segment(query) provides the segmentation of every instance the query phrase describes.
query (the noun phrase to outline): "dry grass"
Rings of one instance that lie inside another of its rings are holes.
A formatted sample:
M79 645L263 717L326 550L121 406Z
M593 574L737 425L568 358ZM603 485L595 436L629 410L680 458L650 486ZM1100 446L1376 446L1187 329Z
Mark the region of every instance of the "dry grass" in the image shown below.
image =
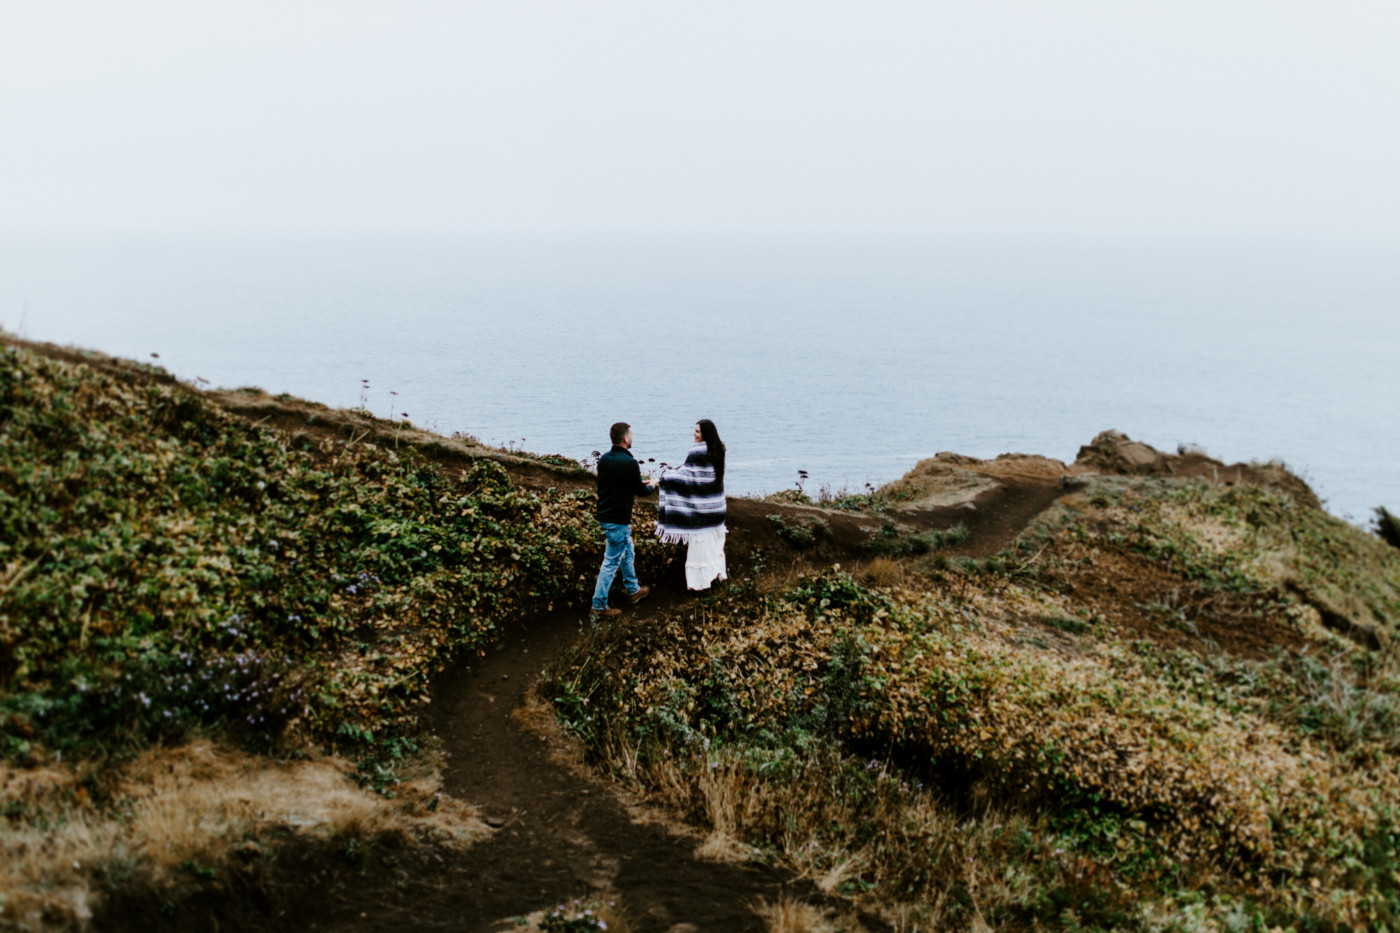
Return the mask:
M428 763L397 789L393 802L359 788L347 776L353 767L337 757L281 764L248 757L203 741L172 750L148 751L136 760L122 789L122 796L134 802L132 825L135 834L151 852L152 863L166 866L193 858L216 859L223 840L273 825L338 838L368 838L393 832L463 848L489 832L468 805L443 797L433 811L427 810L437 783Z
M732 836L718 831L711 831L694 851L694 856L702 860L718 862L739 863L746 861L750 858L754 850Z
M862 575L863 580L871 585L883 588L887 588L901 584L904 579L903 564L889 557L877 557L870 561L866 566Z
M753 909L767 924L768 933L836 933L840 929L832 921L830 912L785 895L772 905L761 897Z
M735 754L710 752L650 759L640 778L652 791L652 800L692 815L711 828L695 855L725 862L752 859L756 850L742 840L766 836L781 855L782 861L800 877L809 878L829 897L852 898L908 930L937 930L969 923L966 914L957 922L949 915L955 888L971 901L971 922L1002 907L1026 904L1039 886L1057 875L1055 867L1045 866L1038 878L1027 865L1007 863L1006 839L1023 828L1029 836L1044 837L1044 826L987 807L974 819L961 818L932 792L914 792L895 775L881 771L869 775L876 788L867 794L812 794L812 787L834 787L843 764L838 755L818 753L807 759L796 773L781 781L760 777ZM845 928L806 904L785 899L763 913L773 930L833 930ZM828 829L833 826L855 827L864 823L886 827L885 832L861 842ZM860 894L872 885L875 892L920 888L913 903L902 904L880 894Z
M9 823L0 843L0 927L82 923L90 919L102 878L117 874L158 886L170 883L182 866L217 867L275 829L340 842L353 839L369 840L392 834L445 846L466 847L489 832L470 806L436 794L435 763L428 759L391 802L360 788L346 776L353 768L340 758L274 763L201 741L175 748L147 750L119 774L113 805L99 810L85 799L75 770L52 768L24 772L6 764L0 772L0 806L27 817Z
M714 760L698 777L698 790L703 802L705 817L711 829L704 842L696 851L697 857L719 861L744 861L751 855L752 848L744 845L740 839L745 823L745 802L752 799L753 779L743 771L737 760Z
M860 876L861 872L868 867L865 859L859 856L843 858L831 865L828 870L817 879L818 888L825 894L830 895L837 894L842 884Z

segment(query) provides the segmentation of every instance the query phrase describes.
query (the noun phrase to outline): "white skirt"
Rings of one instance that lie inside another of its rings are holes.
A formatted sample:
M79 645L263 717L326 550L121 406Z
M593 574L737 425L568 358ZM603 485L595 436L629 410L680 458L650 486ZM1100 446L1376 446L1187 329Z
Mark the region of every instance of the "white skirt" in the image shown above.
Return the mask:
M696 535L689 540L685 567L687 588L691 590L702 590L707 588L716 580L727 580L727 573L724 549L727 531L722 524L711 531Z

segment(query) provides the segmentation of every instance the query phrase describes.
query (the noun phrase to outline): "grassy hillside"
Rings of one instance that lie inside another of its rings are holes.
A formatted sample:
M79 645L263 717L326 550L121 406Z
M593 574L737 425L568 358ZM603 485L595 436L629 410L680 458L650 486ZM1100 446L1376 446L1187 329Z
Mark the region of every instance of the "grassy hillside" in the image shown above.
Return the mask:
M412 453L372 445L290 444L286 437L224 413L179 385L131 382L9 348L0 367L0 580L0 624L6 650L0 665L1 710L10 717L7 751L108 749L141 743L185 729L215 726L266 741L298 727L317 737L354 736L407 723L430 674L453 652L485 645L504 621L576 596L571 557L586 538L586 505L574 496L520 494L498 465L484 460L455 477L416 460Z
M0 920L53 889L55 864L77 889L106 887L122 832L102 820L131 811L143 751L214 739L224 748L303 758L335 751L357 763L360 780L391 796L417 746L429 679L453 657L483 649L513 621L584 598L601 553L590 493L524 492L490 459L445 465L383 440L289 435L231 414L154 368L65 361L15 346L0 346L0 754L3 758L6 870L0 870ZM107 854L82 869L32 859L31 840L78 832L110 838ZM165 857L134 854L126 875L156 874ZM644 537L639 548L643 567L667 559Z
M623 625L596 634L553 670L545 691L598 764L685 814L708 833L715 854L785 863L882 913L902 929L1368 930L1400 927L1400 672L1391 635L1400 614L1400 553L1278 490L1180 480L1099 478L1046 513L1005 551L983 562L929 555L896 564L883 558L859 577L836 568L757 595L737 593L656 625ZM1323 626L1326 612L1351 635L1375 650Z
M1203 459L1194 476L1115 476L1032 457L983 462L942 454L885 490L798 503L733 503L729 585L720 595L679 605L660 592L643 617L588 629L550 670L541 690L595 765L704 832L703 857L781 864L900 929L1352 930L1400 928L1400 671L1393 634L1400 621L1400 551L1322 511L1294 477L1237 469L1231 486ZM498 455L397 424L254 393L198 393L155 368L0 340L0 929L87 927L124 902L180 927L185 903L207 896L235 912L286 849L313 864L364 865L365 852L388 839L444 850L469 846L487 832L470 806L442 794L440 756L424 729L431 679L454 660L483 650L521 621L586 602L601 550L588 491L549 488L554 467L516 452ZM640 574L665 581L681 551L658 547L641 520L637 536ZM785 901L805 929L823 929L818 908Z

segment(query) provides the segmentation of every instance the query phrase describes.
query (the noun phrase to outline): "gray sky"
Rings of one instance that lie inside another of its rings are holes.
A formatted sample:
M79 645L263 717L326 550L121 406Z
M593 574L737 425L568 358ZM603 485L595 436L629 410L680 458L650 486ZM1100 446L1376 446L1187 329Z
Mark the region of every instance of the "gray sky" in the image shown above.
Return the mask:
M0 231L744 232L830 231L994 235L1145 235L1308 236L1400 243L1400 3L1273 0L942 2L714 0L414 2L0 0Z

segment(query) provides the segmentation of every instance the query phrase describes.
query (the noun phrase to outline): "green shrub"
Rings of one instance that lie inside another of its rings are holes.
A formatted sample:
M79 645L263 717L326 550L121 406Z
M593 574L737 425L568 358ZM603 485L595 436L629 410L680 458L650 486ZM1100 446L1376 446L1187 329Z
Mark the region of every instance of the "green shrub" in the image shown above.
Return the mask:
M795 521L789 522L779 515L768 515L767 519L775 534L798 550L804 550L814 545L819 538L829 533L829 527L826 522L820 519L814 519L804 522Z
M1378 506L1375 510L1374 532L1393 547L1400 548L1400 519L1383 506Z
M866 545L866 550L873 554L892 557L917 556L939 551L966 541L970 534L966 526L960 523L952 528L944 530L933 530L919 534L904 535L894 524L886 522Z

